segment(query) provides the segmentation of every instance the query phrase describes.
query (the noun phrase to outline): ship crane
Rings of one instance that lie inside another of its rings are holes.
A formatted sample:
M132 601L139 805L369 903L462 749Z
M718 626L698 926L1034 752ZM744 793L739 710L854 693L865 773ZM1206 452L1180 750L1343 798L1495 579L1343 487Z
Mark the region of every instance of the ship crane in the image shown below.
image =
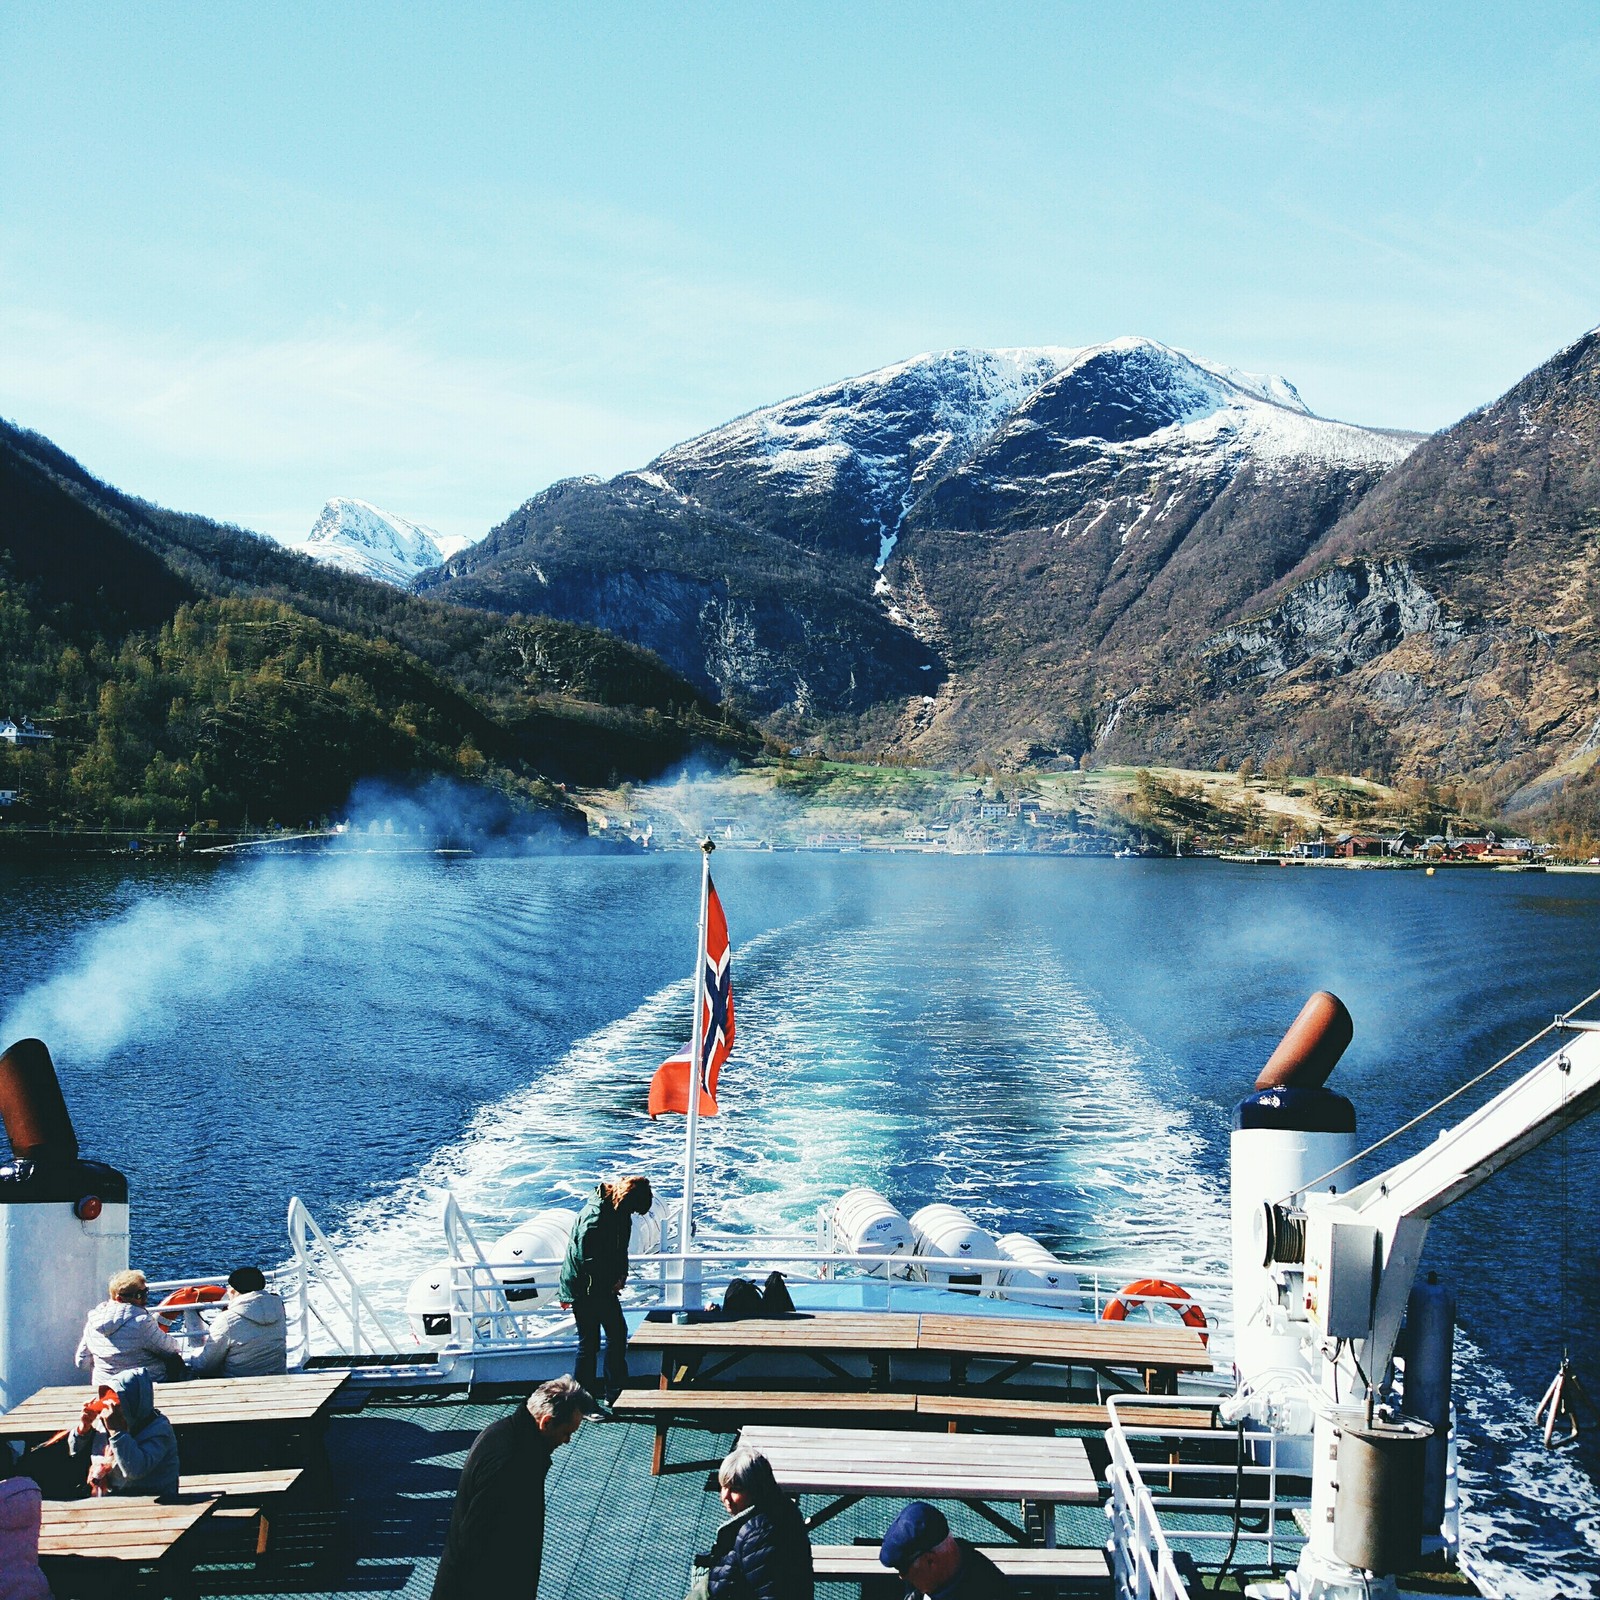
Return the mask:
M1376 1403L1387 1385L1430 1223L1440 1212L1600 1106L1600 1024L1567 1013L1535 1037L1557 1034L1561 1045L1525 1074L1413 1155L1341 1192L1357 1157L1342 1158L1329 1171L1306 1164L1307 1150L1296 1150L1302 1180L1255 1208L1249 1239L1242 1239L1239 1148L1235 1148L1235 1249L1252 1255L1254 1306L1236 1299L1238 1323L1276 1336L1276 1364L1258 1355L1255 1374L1242 1362L1240 1392L1223 1410L1230 1421L1250 1416L1284 1431L1304 1431L1308 1404L1313 1414L1311 1526L1298 1569L1278 1592L1299 1600L1374 1600L1398 1593L1394 1573L1415 1564L1421 1504L1407 1513L1395 1486L1418 1477L1415 1465L1427 1427L1377 1414ZM1334 996L1314 996L1295 1028L1302 1028L1316 1004L1342 1021L1342 1031L1302 1094L1348 1105L1321 1085L1350 1035L1348 1014ZM1283 1361L1284 1339L1298 1334L1301 1363ZM1292 1098L1296 1090L1279 1088L1254 1099Z

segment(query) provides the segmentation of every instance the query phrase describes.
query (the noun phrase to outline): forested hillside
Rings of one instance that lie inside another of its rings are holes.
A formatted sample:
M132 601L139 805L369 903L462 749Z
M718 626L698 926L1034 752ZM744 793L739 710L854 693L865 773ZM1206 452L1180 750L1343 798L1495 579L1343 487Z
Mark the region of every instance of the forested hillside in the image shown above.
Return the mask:
M340 807L356 779L447 773L494 784L524 804L561 813L557 781L653 776L700 744L753 753L760 739L648 654L597 632L550 620L497 617L422 600L356 576L328 569L251 534L149 505L107 488L44 439L0 424L0 717L29 717L54 736L47 742L0 750L0 787L21 791L10 818L87 825L175 825L196 820L305 822Z

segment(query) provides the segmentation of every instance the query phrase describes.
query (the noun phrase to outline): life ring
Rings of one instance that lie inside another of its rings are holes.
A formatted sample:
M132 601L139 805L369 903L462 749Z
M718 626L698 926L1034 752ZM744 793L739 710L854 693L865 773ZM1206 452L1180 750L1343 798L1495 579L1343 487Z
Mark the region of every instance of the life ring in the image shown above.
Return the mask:
M1130 1283L1109 1300L1102 1313L1102 1320L1121 1321L1127 1317L1131 1302L1146 1304L1154 1300L1172 1303L1184 1324L1200 1333L1202 1344L1208 1344L1208 1322L1204 1311L1187 1290L1166 1280L1144 1279Z
M163 1327L169 1331L179 1322L182 1308L221 1301L227 1293L226 1286L214 1284L179 1287L160 1302L156 1308ZM166 1308L180 1308L169 1312Z

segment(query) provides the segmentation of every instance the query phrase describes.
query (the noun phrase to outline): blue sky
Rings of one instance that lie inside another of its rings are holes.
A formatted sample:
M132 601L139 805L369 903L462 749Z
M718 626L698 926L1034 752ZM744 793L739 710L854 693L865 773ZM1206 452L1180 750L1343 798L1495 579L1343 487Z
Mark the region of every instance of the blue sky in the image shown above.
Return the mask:
M476 537L556 477L639 466L667 445L758 405L925 350L960 345L1079 344L1139 332L1248 369L1285 373L1318 412L1398 428L1446 426L1600 320L1600 7L910 5L80 5L9 0L0 7L0 414L47 434L119 487L284 537L304 536L326 497L353 494L456 535Z

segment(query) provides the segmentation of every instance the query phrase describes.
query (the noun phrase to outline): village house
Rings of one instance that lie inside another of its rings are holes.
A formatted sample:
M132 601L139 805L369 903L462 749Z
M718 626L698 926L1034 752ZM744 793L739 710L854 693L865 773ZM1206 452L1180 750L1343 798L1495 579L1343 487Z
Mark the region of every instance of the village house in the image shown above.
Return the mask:
M53 739L53 733L37 728L29 718L25 717L19 719L7 718L0 718L0 739L14 746L45 743Z
M1377 836L1368 834L1341 833L1334 842L1332 854L1337 857L1348 859L1383 856L1386 852L1385 841Z

